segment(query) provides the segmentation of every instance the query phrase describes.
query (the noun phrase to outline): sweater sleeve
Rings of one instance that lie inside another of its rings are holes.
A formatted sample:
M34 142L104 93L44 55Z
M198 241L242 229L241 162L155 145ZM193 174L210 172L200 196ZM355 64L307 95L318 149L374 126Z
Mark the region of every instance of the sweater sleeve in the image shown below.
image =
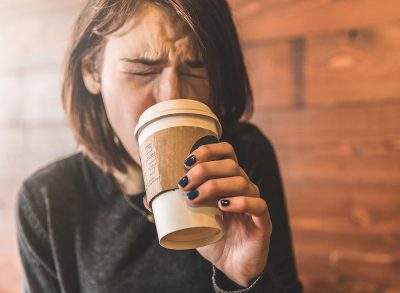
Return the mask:
M37 293L41 292L52 293L60 292L55 268L52 256L49 237L45 227L46 212L44 200L38 195L32 194L26 184L23 184L18 193L16 207L17 237L21 262L23 269L23 280L24 292Z
M279 287L273 278L271 273L267 269L251 283L247 288L241 286L237 284L231 280L222 272L213 265L213 271L212 280L214 291L217 293L271 293L281 293L285 292L282 286Z
M283 292L291 292L295 293L302 292L302 287L300 281L298 280L287 212L282 182L275 152L269 140L254 126L248 123L240 123L233 133L227 136L225 140L233 145L240 165L252 180L259 188L261 197L267 202L273 228L270 243L269 253L266 270L247 288L241 287L231 281L221 272L214 268L213 281L214 288L216 292L249 292L253 293L264 292L272 293Z

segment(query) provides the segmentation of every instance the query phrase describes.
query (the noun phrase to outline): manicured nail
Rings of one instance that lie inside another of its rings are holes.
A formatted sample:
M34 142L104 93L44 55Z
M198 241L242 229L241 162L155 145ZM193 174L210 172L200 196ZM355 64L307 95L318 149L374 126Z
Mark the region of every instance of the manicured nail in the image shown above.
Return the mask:
M184 164L188 167L189 167L193 166L196 162L196 156L194 155L192 155L188 157L184 162Z
M225 199L221 199L220 201L222 206L225 207L229 206L230 204L230 200Z
M197 189L193 190L187 193L187 196L189 200L192 200L196 198L199 194L199 193Z
M188 182L188 178L186 175L180 179L178 183L179 186L183 188L186 186L187 186L187 185L189 181Z

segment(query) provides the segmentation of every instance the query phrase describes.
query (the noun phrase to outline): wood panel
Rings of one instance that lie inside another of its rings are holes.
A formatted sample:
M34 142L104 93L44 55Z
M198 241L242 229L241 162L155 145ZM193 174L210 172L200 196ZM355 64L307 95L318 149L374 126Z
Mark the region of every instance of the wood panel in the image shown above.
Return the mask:
M72 152L75 148L75 143L72 137L71 131L67 128L65 124L55 124L51 125L34 127L30 126L18 126L14 127L10 125L0 128L0 166L4 166L0 170L0 181L1 187L0 194L0 198L7 198L11 190L5 189L6 185L11 187L11 183L18 185L18 183L36 169L54 159Z
M305 103L312 105L319 104L337 104L386 100L400 99L400 22L392 25L383 26L362 30L356 30L325 34L307 38L305 42L305 74L304 78L305 84Z
M47 19L56 13L62 13L63 15L76 16L76 15L86 2L86 0L74 0L62 1L40 0L20 0L16 1L0 1L0 25L7 24L13 26L17 25L21 20L30 19L33 17L38 18Z
M253 119L274 143L280 163L286 190L287 200L300 275L305 281L306 292L386 292L383 290L399 290L400 285L395 282L400 270L396 254L400 245L400 102L377 104L367 104L348 107L327 107L292 109L273 111L266 108L258 108ZM370 261L370 255L376 256L377 262ZM381 263L378 259L389 259L388 263ZM347 266L362 267L350 271Z
M76 16L78 6L69 8L65 12L62 5L41 14L34 14L28 11L26 16L15 16L15 22L10 22L2 23L0 19L0 44L3 44L0 48L0 72L8 73L11 70L22 70L26 68L35 69L46 67L55 67L60 68L62 63L72 24Z
M301 1L289 0L230 0L234 15L238 24L241 37L247 44L273 38L278 38L299 37L322 32L326 32L351 28L360 28L393 21L399 20L400 2L396 0L386 0L382 1L370 0L349 0L345 1L325 0L305 0Z
M359 184L366 182L373 182L381 184L400 182L400 103L377 105L367 105L363 107L312 109L305 109L301 111L292 110L276 112L263 111L259 108L255 114L254 120L260 127L273 141L280 157L284 178L294 180L326 180L340 184L346 182L353 182Z
M0 73L0 102L3 107L0 107L0 124L20 123L22 121L47 121L51 122L55 120L59 121L64 119L64 115L61 103L61 90L60 73L61 69L56 67L45 67L36 70L32 69L19 70Z
M400 199L400 182L395 182L383 184L372 182L337 182L327 179L322 176L318 181L285 179L287 193L290 194L290 206L291 216L296 217L306 216L318 218L335 217L345 217L350 221L361 226L388 220L399 217Z
M365 223L356 223L345 217L317 217L311 218L306 215L302 217L292 217L292 227L298 247L321 247L328 251L342 250L366 253L391 254L397 253L400 246L400 217L385 221ZM309 204L314 205L311 201Z
M253 90L255 106L268 106L269 108L278 107L291 107L295 105L297 88L296 80L294 74L293 61L295 57L295 48L292 41L271 43L255 47L245 48L244 53L247 67Z
M21 98L17 94L20 88L19 85L19 76L14 72L10 72L7 74L0 74L0 104L3 105L0 109L0 123L3 123L4 121L15 120L20 118L20 109L22 102Z
M370 279L371 277L383 283L396 285L400 287L399 275L400 263L400 255L396 253L387 254L381 253L363 253L355 251L342 251L338 250L331 254L331 261L336 270L342 275L346 275L348 278L357 279Z
M400 91L399 85L400 67L400 1L348 0L344 1L328 0L231 0L243 42L245 55L255 95L256 113L254 120L271 139L277 151L285 186L300 276L304 283L305 292L381 292L389 293L400 292L397 277L400 273L398 248L400 244ZM70 25L85 1L22 0L17 3L4 1L0 3L0 102L0 183L0 232L8 239L0 243L0 267L4 272L0 282L0 292L18 292L20 281L13 216L13 204L16 190L23 178L43 164L73 151L75 145L62 117L58 91L62 60Z
M353 271L349 264L348 271L343 268L345 259L353 256L347 252L337 251L330 253L323 249L316 247L310 248L299 248L300 253L298 257L299 267L304 267L300 274L306 288L305 292L341 292L339 293L358 292L362 293L369 292L373 293L382 292L399 292L400 285L397 279L398 271L391 257L384 254L358 254L355 259L364 259ZM380 270L380 275L368 274L368 271L375 272Z
M73 20L79 7L77 1L22 0L17 2L9 1L1 1L0 6L0 102L0 154L0 231L2 237L0 244L0 269L3 273L0 279L0 292L14 293L21 291L22 277L16 242L16 233L14 207L17 191L23 179L43 165L59 157L72 152L75 144L70 133L66 128L60 101L60 86L61 66L69 30Z

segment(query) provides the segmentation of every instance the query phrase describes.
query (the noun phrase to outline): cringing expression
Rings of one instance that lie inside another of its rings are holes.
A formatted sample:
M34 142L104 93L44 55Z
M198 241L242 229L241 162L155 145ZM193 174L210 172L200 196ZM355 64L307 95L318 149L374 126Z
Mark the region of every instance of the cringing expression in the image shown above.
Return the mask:
M141 113L153 104L170 99L187 98L199 100L211 106L211 102L208 79L201 55L196 47L192 37L187 31L183 23L169 14L165 9L152 4L146 4L122 27L118 31L107 37L106 43L103 52L100 80L101 92L108 118L114 130L122 143L134 159L138 162L137 149L134 143L133 130Z

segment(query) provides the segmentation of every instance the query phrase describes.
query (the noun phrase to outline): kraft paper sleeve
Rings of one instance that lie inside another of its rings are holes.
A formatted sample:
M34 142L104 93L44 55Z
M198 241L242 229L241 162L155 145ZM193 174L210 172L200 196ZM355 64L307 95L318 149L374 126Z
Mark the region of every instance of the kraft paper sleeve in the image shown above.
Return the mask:
M216 142L218 142L217 136L213 131L199 127L187 126L180 126L164 129L157 132L146 138L140 147L140 155L144 180L146 191L146 202L147 208L151 208L151 201L157 196L163 192L170 190L177 189L178 182L186 173L183 162L192 151L202 144Z

